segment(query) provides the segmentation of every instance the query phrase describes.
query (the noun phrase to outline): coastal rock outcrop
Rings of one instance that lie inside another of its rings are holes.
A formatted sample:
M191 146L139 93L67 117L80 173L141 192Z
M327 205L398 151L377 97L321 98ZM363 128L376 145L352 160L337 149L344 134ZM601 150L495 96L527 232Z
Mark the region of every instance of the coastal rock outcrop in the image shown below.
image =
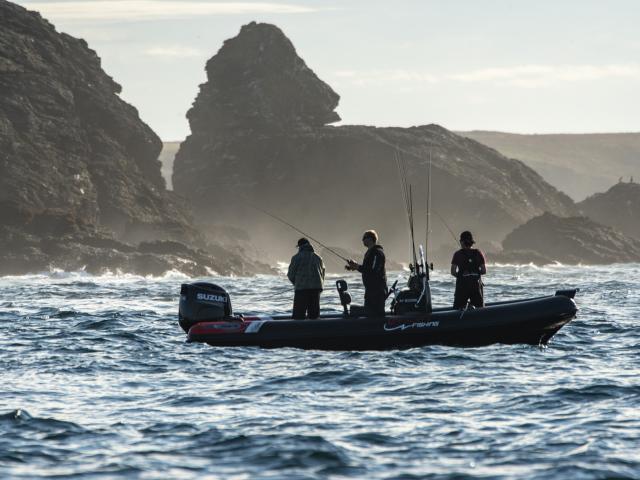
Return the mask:
M599 223L613 227L620 231L626 235L640 239L640 184L629 182L619 182L603 193L598 193L589 197L576 205L580 211L585 215Z
M432 244L450 243L449 227L455 230L470 229L481 239L499 241L516 226L546 211L565 216L574 213L574 203L520 161L512 160L477 142L457 135L437 125L402 128L380 128L353 125L331 126L339 117L335 112L339 97L309 69L281 30L272 25L253 23L243 26L237 37L227 40L219 51L207 64L207 79L188 114L192 133L181 145L175 159L173 178L174 190L189 199L198 218L243 227L253 238L264 239L273 250L289 256L291 239L297 235L257 210L255 206L274 212L331 245L339 245L349 250L359 250L361 232L372 227L378 230L388 255L404 261L408 246L407 222L401 197L395 156L400 155L406 162L408 180L413 186L416 230L423 232L428 162L432 161L432 208L439 216L432 215ZM446 219L447 227L438 218Z
M87 230L81 225L74 225L68 215L61 215L55 228L50 235L43 235L41 226L37 227L38 235L22 228L9 228L3 227L0 233L0 275L20 275L26 273L45 272L54 270L73 271L83 271L97 275L107 273L130 273L159 276L171 270L193 276L209 276L220 273L225 274L244 275L256 273L257 266L237 255L228 255L226 249L217 257L210 249L204 250L167 240L148 241L133 245L118 241L106 233L97 233L91 229ZM49 212L45 221L53 226L55 217ZM270 273L272 269L262 264L263 273Z
M558 262L568 264L601 264L635 262L640 262L640 240L626 236L622 233L610 227L597 223L587 217L572 217L564 218L548 213L532 219L509 234L502 243L504 251L493 255L491 261L503 263L531 263L542 264Z
M157 135L140 119L137 110L119 97L121 87L102 70L100 58L83 40L59 32L38 14L4 0L0 0L0 237L2 270L19 273L48 267L94 265L95 269L116 267L128 271L148 272L147 268L137 267L136 255L156 256L157 263L178 266L184 261L203 262L203 268L177 268L186 271L205 271L204 266L226 273L235 273L220 256L204 253L212 250L191 221L189 210L179 198L167 190L158 159L162 144ZM141 251L140 242L164 242L162 255L149 249ZM243 263L236 253L228 252L228 259ZM115 263L107 260L109 255L119 258ZM173 254L165 251L171 246L175 247ZM170 261L172 256L183 260Z

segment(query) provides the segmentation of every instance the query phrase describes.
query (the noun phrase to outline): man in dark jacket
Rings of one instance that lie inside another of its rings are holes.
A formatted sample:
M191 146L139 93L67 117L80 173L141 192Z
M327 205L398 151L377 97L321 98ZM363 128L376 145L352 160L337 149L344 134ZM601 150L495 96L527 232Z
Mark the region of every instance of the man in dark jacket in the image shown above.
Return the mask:
M323 283L325 275L325 269L322 258L314 252L313 247L306 238L300 238L297 244L299 250L297 254L292 257L288 270L288 277L295 289L292 318L297 319L303 319L308 315L308 319L318 319L320 311L320 295L323 288Z
M454 297L454 309L462 309L466 307L468 302L476 308L484 307L482 275L486 274L486 263L484 255L480 250L472 247L475 242L471 232L465 231L460 234L460 244L462 248L454 253L451 264L451 274L456 277L456 287Z
M373 230L368 230L363 235L362 242L368 248L361 265L350 259L346 268L348 270L356 270L361 272L364 286L365 287L364 304L365 311L367 316L385 316L385 302L388 294L386 273L385 266L385 258L383 247L378 244L378 234Z

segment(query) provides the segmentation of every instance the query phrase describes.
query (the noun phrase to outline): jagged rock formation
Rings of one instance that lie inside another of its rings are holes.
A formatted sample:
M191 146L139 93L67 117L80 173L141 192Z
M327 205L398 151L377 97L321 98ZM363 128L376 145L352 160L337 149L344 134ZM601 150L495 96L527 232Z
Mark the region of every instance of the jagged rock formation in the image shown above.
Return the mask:
M589 197L577 205L581 212L585 215L599 223L613 227L617 229L626 235L640 239L640 184L635 183L619 182L604 193L599 193Z
M162 147L160 139L139 117L135 108L120 99L121 87L102 70L99 57L83 41L58 31L38 14L4 0L0 0L0 238L2 271L17 273L47 266L92 264L99 270L98 259L111 255L119 256L116 265L128 271L149 271L135 266L135 252L149 256L156 255L148 247L146 253L131 245L144 241L180 242L205 248L205 241L189 220L188 210L166 187L160 171L159 153ZM158 254L158 263L175 264L203 261L203 268L184 268L188 272L205 271L204 265L209 265L224 273L233 271L225 268L235 255L228 253L230 260L201 257L203 253L176 243L164 243L163 250L175 245L175 252ZM242 260L236 258L236 270L242 270ZM105 261L104 268L113 267L114 262ZM172 255L181 261L167 261ZM133 259L128 269L126 258Z
M538 264L558 262L569 264L600 264L634 262L640 262L640 240L629 237L610 227L599 224L585 217L576 217L562 218L549 213L546 213L517 228L507 236L503 242L504 252L492 256L492 261L508 263L523 263L532 262Z
M329 86L320 81L315 74L296 53L292 43L274 26L252 22L242 28L238 37L225 41L220 53L208 61L206 68L209 81L201 85L198 97L187 115L193 132L228 131L231 135L239 130L253 129L268 133L286 133L291 129L320 127L341 119L334 111L340 98Z
M191 200L196 217L203 222L221 222L242 226L255 238L267 238L272 251L289 244L296 235L250 207L255 204L280 215L329 244L359 250L362 230L377 228L388 255L407 262L408 238L394 153L400 150L408 165L409 180L413 185L417 231L424 231L425 184L428 159L432 157L432 197L434 209L455 230L471 229L481 240L500 240L516 226L545 211L566 215L574 212L573 201L548 184L535 172L519 161L511 160L475 141L461 137L437 125L408 128L378 128L363 126L327 126L338 118L334 111L339 97L308 68L284 34L274 25L252 23L243 27L238 36L226 41L220 50L207 64L207 83L203 84L188 117L192 133L181 145L175 160L173 179L174 190ZM450 235L440 221L432 216L433 244L450 243ZM291 253L282 248L282 258Z

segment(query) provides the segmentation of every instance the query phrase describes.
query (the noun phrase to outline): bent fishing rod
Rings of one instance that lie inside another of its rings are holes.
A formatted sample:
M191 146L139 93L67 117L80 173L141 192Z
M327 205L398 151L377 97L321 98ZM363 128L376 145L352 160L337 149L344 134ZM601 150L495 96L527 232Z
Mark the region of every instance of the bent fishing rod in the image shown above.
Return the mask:
M241 197L241 201L250 207L282 223L297 232L303 235L328 251L345 262L349 263L350 259L348 259L323 243L295 226L289 222L282 218L254 204L250 201L246 195L239 194L242 198ZM231 184L225 184L225 186L229 186Z
M338 253L334 250L315 238L290 223L282 218L265 210L262 208L248 202L247 203L248 205L266 215L280 222L308 238L322 247L326 250L347 263L351 260L343 256Z
M435 210L432 210L435 214L440 220L449 232L454 240L457 246L459 242L459 240L457 239L455 234L441 215Z

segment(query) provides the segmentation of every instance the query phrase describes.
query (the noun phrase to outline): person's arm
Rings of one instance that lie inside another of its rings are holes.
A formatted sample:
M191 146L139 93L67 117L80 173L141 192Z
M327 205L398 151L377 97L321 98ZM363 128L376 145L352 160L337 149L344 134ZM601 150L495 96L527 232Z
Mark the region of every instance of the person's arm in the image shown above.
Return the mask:
M353 260L349 259L345 268L346 270L353 271L357 270L360 271L361 267L358 263Z
M379 251L375 251L372 263L371 268L372 273L380 273L380 274L384 271L385 263L385 258L384 253L383 253Z
M291 283L295 285L295 276L297 267L296 256L293 256L291 259L288 270L287 276Z
M453 255L451 262L451 266L450 271L451 275L457 278L458 276L458 260L459 252L455 252Z
M486 266L486 259L484 253L481 251L479 251L480 255L482 259L482 262L479 268L479 272L481 275L485 275L487 273Z
M372 265L371 267L372 261L372 256L371 252L368 251L364 256L362 264L358 265L357 266L357 271L363 274L363 278L367 277L369 276L372 270Z

